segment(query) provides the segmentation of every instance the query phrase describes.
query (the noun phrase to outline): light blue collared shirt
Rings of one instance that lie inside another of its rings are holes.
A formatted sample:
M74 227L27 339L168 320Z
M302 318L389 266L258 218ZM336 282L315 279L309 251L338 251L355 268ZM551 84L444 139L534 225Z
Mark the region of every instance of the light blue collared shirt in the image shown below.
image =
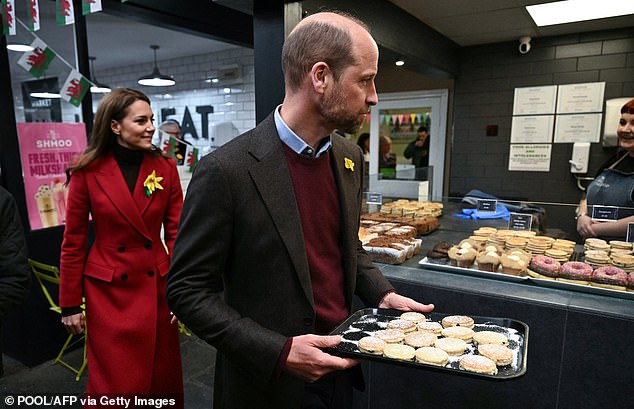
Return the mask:
M329 151L332 146L331 137L329 134L326 142L321 142L317 152L309 145L292 131L283 120L279 112L282 105L279 105L275 110L274 117L276 128L281 140L293 151L302 156L315 158L320 156Z

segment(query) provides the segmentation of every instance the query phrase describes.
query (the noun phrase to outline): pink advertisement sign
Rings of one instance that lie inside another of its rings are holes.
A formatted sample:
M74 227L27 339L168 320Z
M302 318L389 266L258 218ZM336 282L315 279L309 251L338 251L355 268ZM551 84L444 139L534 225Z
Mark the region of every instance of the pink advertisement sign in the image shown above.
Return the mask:
M85 149L87 141L84 123L68 123L34 122L32 123L18 123L18 134L28 213L31 229L35 230L60 225L65 223L67 192L65 185L66 177L65 171L73 157Z

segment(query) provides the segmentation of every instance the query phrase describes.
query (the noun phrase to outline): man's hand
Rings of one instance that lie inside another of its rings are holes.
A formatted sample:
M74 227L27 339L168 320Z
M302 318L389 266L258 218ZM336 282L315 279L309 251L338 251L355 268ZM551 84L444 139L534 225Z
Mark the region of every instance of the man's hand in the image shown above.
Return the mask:
M321 348L336 347L341 341L341 336L321 336L309 334L300 336L293 338L288 357L286 362L285 369L288 373L308 382L314 382L323 376L334 371L347 369L358 364L357 360L337 357L323 352Z
M388 308L406 311L431 312L435 308L433 304L424 304L417 302L410 298L402 296L396 293L388 293L383 299L379 305L379 308Z

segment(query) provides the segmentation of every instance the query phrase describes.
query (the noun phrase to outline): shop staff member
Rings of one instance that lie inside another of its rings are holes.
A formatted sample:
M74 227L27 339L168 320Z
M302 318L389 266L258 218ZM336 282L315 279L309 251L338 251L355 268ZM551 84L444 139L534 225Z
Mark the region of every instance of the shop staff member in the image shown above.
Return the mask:
M588 185L586 196L586 200L581 202L577 219L577 231L583 238L596 237L625 240L627 232L628 224L634 222L634 98L621 107L621 115L617 128L618 143L619 149L614 157L607 161L600 169L595 180ZM614 222L604 222L592 220L591 215L591 209L593 205L600 206L619 206L619 219Z
M203 158L195 171L186 198L168 280L168 303L177 316L199 336L218 349L213 407L224 408L348 408L351 404L353 382L361 375L354 360L330 355L322 350L340 343L340 336L324 336L349 315L355 293L368 305L425 312L434 308L399 295L368 258L358 239L364 161L361 148L334 133L335 129L355 134L377 97L374 82L378 61L378 47L363 24L353 18L330 12L311 15L298 24L284 43L282 58L286 87L284 103L259 125Z

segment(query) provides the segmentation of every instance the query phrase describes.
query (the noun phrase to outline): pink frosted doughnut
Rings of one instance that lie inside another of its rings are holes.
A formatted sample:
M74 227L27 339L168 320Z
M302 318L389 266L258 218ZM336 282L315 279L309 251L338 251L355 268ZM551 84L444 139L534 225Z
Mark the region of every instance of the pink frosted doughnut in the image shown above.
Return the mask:
M540 274L550 277L557 277L561 267L558 261L550 257L542 255L537 255L532 258L530 264L530 269Z
M628 274L621 269L617 267L611 266L605 266L595 269L592 275L592 283L595 284L603 285L609 288L622 289L626 288L628 278Z
M560 276L565 278L581 280L590 280L593 272L592 266L582 262L570 261L572 262L565 262L561 268Z

